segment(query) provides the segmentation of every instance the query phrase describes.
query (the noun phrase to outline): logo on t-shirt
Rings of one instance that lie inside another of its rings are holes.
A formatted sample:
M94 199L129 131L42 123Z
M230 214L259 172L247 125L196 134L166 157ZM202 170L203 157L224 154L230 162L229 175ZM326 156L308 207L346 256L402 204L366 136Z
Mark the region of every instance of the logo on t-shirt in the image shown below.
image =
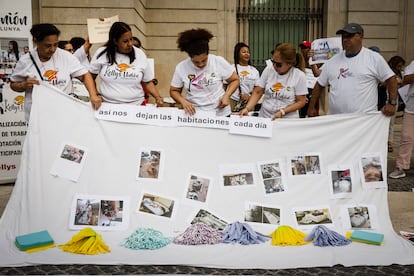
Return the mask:
M352 75L352 74L349 70L349 68L345 69L346 68L340 68L339 70L339 74L337 78L340 79L341 77L344 78L351 77Z
M240 74L241 78L244 79L250 74L249 72L244 70L245 71L241 71Z
M284 86L279 82L278 82L274 84L273 83L271 91L274 93L278 93L280 90L284 88Z
M130 65L123 63L122 64L118 64L117 67L117 69L121 72L125 72L127 69L132 68Z
M202 87L202 86L198 84L198 82L204 75L204 73L197 76L196 76L193 74L188 75L188 77L190 81L190 87L191 85L197 87L195 88L201 89Z
M205 72L204 72L197 76L196 76L193 74L188 75L189 81L190 79L189 86L189 91L191 88L191 86L193 86L199 89L202 89L204 85L206 87L207 87L213 84L216 77L216 75L215 73L211 73L209 77Z
M43 75L44 75L49 82L53 82L52 81L57 79L57 77L58 71L52 70L48 70L46 71L45 71Z

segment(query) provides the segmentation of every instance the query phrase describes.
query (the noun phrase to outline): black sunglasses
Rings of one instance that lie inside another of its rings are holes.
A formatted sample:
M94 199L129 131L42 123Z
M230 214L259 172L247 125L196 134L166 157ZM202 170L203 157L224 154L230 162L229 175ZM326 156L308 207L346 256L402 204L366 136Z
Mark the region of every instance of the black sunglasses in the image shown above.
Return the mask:
M272 64L276 66L277 68L281 68L283 65L283 63L281 62L277 62L271 59Z

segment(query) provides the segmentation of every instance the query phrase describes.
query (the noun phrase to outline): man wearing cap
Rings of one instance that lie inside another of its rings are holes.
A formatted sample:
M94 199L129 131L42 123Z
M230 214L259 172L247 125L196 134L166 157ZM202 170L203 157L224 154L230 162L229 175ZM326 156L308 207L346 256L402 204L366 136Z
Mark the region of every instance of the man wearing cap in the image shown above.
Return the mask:
M396 76L382 56L362 46L362 42L364 35L364 30L359 24L353 23L349 23L343 28L337 31L336 34L341 34L342 38L342 44L344 51L336 55L326 62L315 86L312 92L312 96L308 110L308 116L312 117L318 115L315 108L316 104L319 100L321 93L326 86L330 85L329 98L329 107L328 114L355 113L377 112L378 92L377 86L379 82L385 82L389 93L389 98L386 104L381 110L384 115L391 116L396 112L397 86Z

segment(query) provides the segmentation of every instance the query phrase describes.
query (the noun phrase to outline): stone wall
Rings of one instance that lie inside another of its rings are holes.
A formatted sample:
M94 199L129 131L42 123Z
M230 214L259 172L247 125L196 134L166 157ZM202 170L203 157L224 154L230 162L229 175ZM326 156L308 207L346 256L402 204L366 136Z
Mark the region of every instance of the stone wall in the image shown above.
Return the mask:
M215 36L210 45L212 53L221 55L231 61L233 54L233 48L239 34L236 18L237 4L239 0L124 0L120 1L106 0L32 0L34 23L45 22L56 24L61 31L61 40L69 39L74 36L87 37L86 19L118 15L121 20L131 25L135 36L139 37L142 42L143 48L147 55L155 60L156 77L159 81L158 89L163 96L169 96L169 84L176 64L187 56L179 51L176 44L177 34L182 31L192 28L208 28ZM374 45L379 46L386 60L395 55L402 55L409 63L414 57L414 37L409 35L413 25L414 1L406 0L330 0L325 2L325 17L324 36L335 36L335 32L348 22L359 22L365 29L364 45L368 47ZM93 45L93 51L100 45Z

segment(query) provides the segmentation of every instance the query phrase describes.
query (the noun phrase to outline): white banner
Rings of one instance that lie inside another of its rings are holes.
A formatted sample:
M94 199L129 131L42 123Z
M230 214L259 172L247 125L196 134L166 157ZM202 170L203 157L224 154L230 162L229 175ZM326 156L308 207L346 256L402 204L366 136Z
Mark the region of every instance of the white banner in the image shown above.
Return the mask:
M1 159L0 166L0 183L12 183L16 178L20 165L20 160L22 152L22 148L26 133L26 124L24 116L24 109L23 105L24 101L24 93L17 93L11 90L9 84L0 85L0 155Z
M0 1L0 87L0 117L1 133L0 140L0 155L1 159L0 166L0 183L10 183L14 182L19 168L22 145L26 132L26 125L24 121L24 113L23 109L24 93L16 93L11 90L8 83L11 75L19 58L24 54L24 47L32 48L32 41L30 31L32 24L32 17L31 0L20 0L18 1ZM10 45L17 45L19 54L10 53Z
M95 115L97 119L104 120L128 123L133 123L149 125L170 126L176 126L177 119L176 108L156 108L152 106L142 106L123 104L117 104L103 103L99 110L95 111Z
M244 116L242 117L238 115L232 115L230 118L230 124L229 133L234 134L247 135L261 137L268 137L266 138L272 137L273 129L273 121L269 118L263 118L252 116Z
M23 151L21 168L12 195L0 221L0 265L8 267L39 264L170 265L184 265L235 269L240 268L276 269L341 265L356 266L403 264L414 264L414 247L394 232L388 212L386 171L387 165L387 143L389 118L379 113L324 116L315 118L280 120L273 124L272 137L264 139L245 135L234 135L220 129L192 127L168 127L97 120L90 104L79 101L50 87L36 86L29 128ZM347 246L329 247L316 247L312 243L301 246L272 246L270 241L256 245L225 244L190 246L171 244L157 250L131 250L120 245L138 228L150 228L160 231L164 236L175 237L184 232L196 220L222 227L227 223L246 222L257 232L269 235L281 225L287 225L308 234L315 225L321 224L341 234L357 229L384 234L382 246L354 242ZM112 252L91 256L64 252L58 247L31 254L19 251L13 239L18 235L47 229L57 245L64 244L78 232L69 229L68 225L74 229L82 225L95 227ZM57 155L64 159L58 164L63 169L68 162L79 164L79 176L75 182L62 173L51 174L50 170L56 163ZM91 211L91 216L75 216L77 208ZM263 210L264 215L254 214L256 209ZM122 209L127 201L129 208Z
M233 134L250 135L260 137L271 137L272 133L272 121L267 118L261 118L250 116L241 117L236 114L230 118L226 117L217 117L214 112L198 111L193 115L186 114L184 110L180 110L176 108L158 108L149 105L145 106L141 106L124 104L117 104L103 103L99 110L95 111L96 118L101 120L149 125L176 127L189 127L210 128L223 129L228 130Z

